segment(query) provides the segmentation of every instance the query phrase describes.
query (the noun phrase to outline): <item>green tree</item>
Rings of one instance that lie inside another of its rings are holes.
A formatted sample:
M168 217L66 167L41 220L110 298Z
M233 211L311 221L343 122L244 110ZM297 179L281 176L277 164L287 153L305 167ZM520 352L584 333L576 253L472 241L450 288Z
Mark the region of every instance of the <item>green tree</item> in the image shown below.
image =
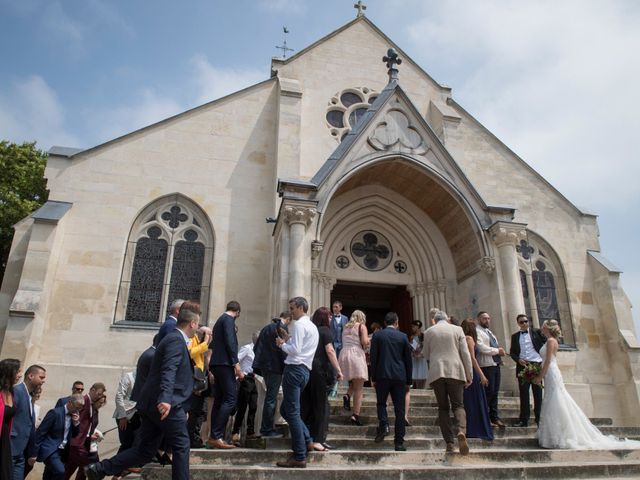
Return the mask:
M0 144L0 282L4 275L14 233L12 226L30 214L38 208L47 200L48 196L44 174L47 158L47 153L36 148L36 142L19 144L3 140Z

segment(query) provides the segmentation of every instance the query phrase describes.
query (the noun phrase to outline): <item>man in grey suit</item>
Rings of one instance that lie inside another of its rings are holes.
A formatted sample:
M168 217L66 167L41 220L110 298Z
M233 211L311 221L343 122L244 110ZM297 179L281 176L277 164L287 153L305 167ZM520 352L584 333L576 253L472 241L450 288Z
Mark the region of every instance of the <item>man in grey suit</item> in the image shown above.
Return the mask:
M472 364L464 333L461 327L449 323L446 313L439 311L434 315L435 325L428 329L425 333L423 352L429 363L427 382L432 386L438 403L439 423L442 434L446 444L446 452L454 452L454 429L458 442L459 450L462 455L467 455L469 451L465 433L466 429L466 418L463 399L464 389L471 385L472 379ZM452 426L450 419L450 404L455 418Z

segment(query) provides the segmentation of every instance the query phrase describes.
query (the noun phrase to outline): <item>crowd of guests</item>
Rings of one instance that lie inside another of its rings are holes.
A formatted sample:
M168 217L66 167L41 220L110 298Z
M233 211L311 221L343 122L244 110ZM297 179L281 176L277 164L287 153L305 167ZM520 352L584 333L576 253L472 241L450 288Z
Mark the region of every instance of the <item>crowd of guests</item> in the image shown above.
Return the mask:
M491 316L481 311L475 319L467 318L461 324L441 310L432 309L427 330L419 319L411 322L409 336L399 330L399 316L393 312L386 313L383 324L373 323L368 327L365 312L355 309L348 318L342 314L342 303L336 300L330 307L318 307L310 317L307 299L298 296L289 301L289 308L253 335L250 343L239 346L236 327L242 310L239 303L232 300L211 328L202 324L198 302L177 300L170 305L169 315L150 345L139 357L135 370L122 374L116 390L114 417L121 445L116 456L99 462L97 445L105 436L97 429L100 409L106 404L106 386L96 382L85 393L83 381L75 381L70 395L60 399L41 421L37 402L46 378L46 368L32 364L23 374L19 360L0 360L0 480L25 479L36 461L44 462L44 479L101 479L108 475L120 478L152 461L171 465L173 479L189 479L189 453L192 448L234 449L250 439L283 437L276 425L277 409L289 426L292 454L276 464L285 468L305 468L309 452L331 450L328 435L330 400L341 384L348 389L341 400L352 425L363 425L361 414L364 386L368 381L375 388L378 423L374 441L381 443L390 432L386 403L391 399L395 413L394 450L405 451L404 434L409 423L410 389L433 388L438 406L438 421L447 452L470 453L467 438L494 439L494 429L506 427L497 410L502 360L506 352L490 329ZM518 331L512 335L509 355L516 364L516 375L536 364L543 372L531 381L520 381L520 415L516 426L527 427L530 420L530 391L533 390L535 423L541 422L542 400L541 381L548 368L541 352L547 338L557 338L559 329L545 324L542 330L532 328L526 315L517 315ZM258 406L258 388L264 390L264 401ZM254 421L261 412L260 426Z

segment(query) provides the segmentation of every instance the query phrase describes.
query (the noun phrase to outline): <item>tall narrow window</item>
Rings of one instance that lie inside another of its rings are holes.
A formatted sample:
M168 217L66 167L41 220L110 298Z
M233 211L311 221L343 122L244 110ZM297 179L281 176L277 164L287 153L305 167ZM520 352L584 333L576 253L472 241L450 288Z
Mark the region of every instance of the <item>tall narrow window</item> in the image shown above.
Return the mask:
M563 332L562 342L567 345L575 345L575 340L569 307L568 296L562 267L557 255L548 243L533 232L528 232L528 239L520 242L516 249L520 257L519 261L521 281L525 307L527 315L532 319L535 325L540 326L546 320L553 319L558 320Z
M193 202L179 193L160 199L145 207L136 220L131 230L123 267L114 322L127 325L156 325L164 319L168 305L174 300L179 298L199 301L206 317L212 272L214 240L212 228L204 212Z

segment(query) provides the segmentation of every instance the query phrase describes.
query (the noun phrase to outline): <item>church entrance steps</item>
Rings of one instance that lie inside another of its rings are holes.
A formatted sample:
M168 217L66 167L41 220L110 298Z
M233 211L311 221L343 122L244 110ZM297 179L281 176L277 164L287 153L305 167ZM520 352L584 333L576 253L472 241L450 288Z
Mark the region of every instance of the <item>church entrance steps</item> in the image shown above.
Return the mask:
M437 416L439 410L434 406L411 406L409 418L424 416ZM510 407L500 407L500 415L502 418L515 417L519 417L519 407L508 406ZM362 416L376 416L377 414L376 405L366 404L361 407L360 414ZM342 406L331 406L331 414L338 418L342 416L350 416L353 412L344 410ZM393 406L388 404L387 409L391 412L393 412Z
M409 418L411 425L421 426L436 425L437 419L437 412L432 415L428 415L424 416L411 414ZM359 417L361 422L366 425L377 425L378 421L376 415L372 413L371 415L362 415ZM512 412L511 416L500 415L502 420L506 425L512 425L518 422L518 412ZM609 418L590 418L591 422L596 426L611 425L613 421ZM339 417L333 417L330 423L345 424L349 423L349 415L342 415ZM389 415L389 421L392 425L394 421L393 415ZM389 412L392 413L391 408Z

